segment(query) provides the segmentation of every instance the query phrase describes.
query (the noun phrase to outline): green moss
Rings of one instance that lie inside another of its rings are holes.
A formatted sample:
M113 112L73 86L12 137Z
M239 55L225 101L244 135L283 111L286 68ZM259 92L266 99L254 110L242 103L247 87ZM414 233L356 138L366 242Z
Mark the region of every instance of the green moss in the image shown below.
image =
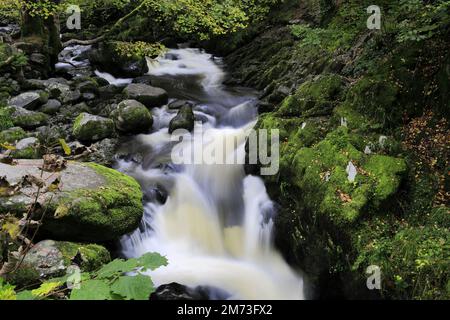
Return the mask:
M99 117L95 116L85 113L81 113L75 120L73 125L73 129L72 131L74 136L83 141L95 141L103 139L109 137L113 136L114 132L114 124L113 120Z
M397 231L389 232L379 232L375 235L366 228L361 229L357 246L359 255L353 268L364 272L365 267L369 265L377 265L382 269L382 291L391 297L399 299L450 299L447 287L449 279L450 261L450 233L448 229L433 227L419 227L401 226ZM369 239L368 234L372 235Z
M13 120L11 116L11 112L7 109L0 106L0 131L2 131L10 128L14 126Z
M52 211L57 213L55 219L50 219L45 223L44 227L55 235L64 239L69 239L79 241L106 241L116 239L121 236L134 230L138 225L143 215L142 194L139 184L132 178L122 173L93 163L85 164L106 180L105 186L89 190L89 189L73 191L65 194L55 203L50 204Z
M396 192L400 184L401 176L406 170L406 165L403 160L378 155L368 156L355 147L354 138L345 127L341 127L328 134L324 140L311 148L302 148L297 152L292 164L295 177L294 184L307 195L309 204L304 204L313 208L328 218L338 227L357 221L365 212L369 204L378 204ZM346 168L350 161L358 168L362 170L358 173L354 182L349 182Z
M80 260L76 262L82 270L87 272L94 271L98 269L104 264L110 262L111 258L109 252L102 246L94 244L80 244L68 242L57 242L57 247L61 252L66 265L70 265L75 257L79 254Z
M13 121L14 126L16 126L24 128L33 128L46 124L49 118L46 114L39 112L35 112L30 111L22 113L21 113L13 117L12 121Z
M376 182L374 197L374 200L379 201L384 201L391 195L395 193L398 188L403 175L405 174L407 169L405 161L402 159L398 159L386 156L378 155L372 155L364 164L364 169L368 171Z
M0 132L0 143L4 143L5 142L9 143L13 143L22 139L26 138L27 136L26 132L21 128L19 127L14 127Z
M342 90L343 83L341 78L336 75L323 75L313 80L308 81L301 85L295 94L286 98L281 105L277 112L282 116L314 116L330 114L335 105L338 103Z
M41 148L35 146L31 146L21 150L13 150L11 154L12 157L16 159L41 159L43 154Z

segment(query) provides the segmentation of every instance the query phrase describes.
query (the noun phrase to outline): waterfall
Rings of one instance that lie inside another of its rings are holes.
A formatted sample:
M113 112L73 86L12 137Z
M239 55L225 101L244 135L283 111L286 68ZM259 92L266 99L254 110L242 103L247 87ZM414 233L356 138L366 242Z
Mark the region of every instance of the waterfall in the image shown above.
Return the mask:
M227 292L231 299L304 299L303 278L285 262L272 243L275 210L274 205L268 195L262 179L254 176L246 176L242 164L245 157L245 139L256 122L255 96L248 92L237 94L223 87L224 72L219 61L210 55L195 49L170 50L166 56L151 64L149 73L156 77L170 76L183 84L197 82L203 89L200 102L194 109L195 113L209 116L201 129L198 123L190 139L184 139L180 147L182 151L195 150L195 144L200 142L203 147L231 138L237 143L224 146L223 153L224 159L238 159L235 163L223 164L207 164L203 162L179 165L172 164L171 155L173 144L166 128L170 120L176 113L170 113L166 106L153 110L156 126L151 134L138 136L124 146L138 145L144 158L142 163L120 160L119 169L136 178L141 184L146 197L144 218L139 229L121 239L122 254L127 257L136 257L148 252L159 252L169 260L168 266L149 272L156 286L173 282L192 287L206 286ZM166 201L157 201L157 194L167 193ZM185 99L193 97L187 91Z

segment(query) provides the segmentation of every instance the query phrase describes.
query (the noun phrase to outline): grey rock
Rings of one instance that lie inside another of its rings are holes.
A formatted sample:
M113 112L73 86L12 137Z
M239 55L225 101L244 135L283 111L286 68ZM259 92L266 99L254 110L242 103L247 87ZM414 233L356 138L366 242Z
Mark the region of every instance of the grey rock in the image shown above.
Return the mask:
M49 99L46 104L43 105L40 109L40 111L46 114L53 115L59 112L60 109L62 105L58 100L54 99Z
M123 92L127 98L139 101L143 104L148 108L152 108L162 106L168 102L168 94L165 90L147 85L143 84L130 84L125 88Z
M19 107L32 110L36 109L38 107L44 103L46 103L46 98L47 96L42 94L42 92L25 92L9 100L9 104L10 106Z
M177 115L171 121L169 125L169 133L173 133L176 130L180 129L184 129L189 131L193 131L195 123L195 117L193 112L192 107L185 105L179 111Z

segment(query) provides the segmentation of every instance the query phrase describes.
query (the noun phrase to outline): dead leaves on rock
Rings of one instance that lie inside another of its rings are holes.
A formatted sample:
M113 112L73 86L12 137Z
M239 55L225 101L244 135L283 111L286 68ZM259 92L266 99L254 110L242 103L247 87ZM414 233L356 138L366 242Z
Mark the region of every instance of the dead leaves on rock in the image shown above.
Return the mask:
M342 202L347 203L351 203L352 201L352 199L350 195L345 193L338 189L337 192L339 197Z
M42 169L45 171L50 172L58 172L64 170L67 166L67 160L60 156L52 154L48 154L43 156L43 165Z

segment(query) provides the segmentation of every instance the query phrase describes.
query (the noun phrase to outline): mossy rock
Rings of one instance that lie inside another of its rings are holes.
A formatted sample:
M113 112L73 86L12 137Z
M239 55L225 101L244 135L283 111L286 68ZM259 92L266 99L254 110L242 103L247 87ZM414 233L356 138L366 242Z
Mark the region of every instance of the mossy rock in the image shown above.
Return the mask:
M125 234L133 231L138 227L143 215L142 192L138 183L132 178L120 172L92 163L84 163L70 162L66 168L59 173L59 190L52 189L40 197L40 204L46 211L44 222L40 230L42 234L53 239L75 241L98 242L115 240ZM22 179L24 175L31 175L40 176L42 161L34 160L19 160L17 165L12 166L0 163L0 169L10 185L18 184ZM21 216L33 200L27 195L36 192L36 186L24 186L18 193L8 197L0 197L0 212L9 212ZM55 178L55 173L45 171L42 178L50 184Z
M151 112L142 104L135 100L125 100L118 104L117 109L112 112L111 116L114 121L116 127L119 131L127 133L133 133L135 134L148 132L151 128L153 124L153 120Z
M310 195L310 205L315 208L329 219L338 227L357 221L366 211L369 205L378 205L396 192L406 171L406 164L404 160L381 155L367 155L357 148L352 140L356 140L345 126L338 129L328 134L326 138L312 148L303 148L298 151L293 162L295 178L292 182L302 191ZM346 169L350 162L357 168L358 172L354 181L350 181Z
M110 119L85 113L81 113L75 120L73 127L73 135L78 139L84 141L96 141L112 137L114 134L114 122Z
M426 226L414 227L403 224L399 226L397 230L386 232L386 228L393 229L385 222L378 220L374 223L366 224L357 232L355 245L358 255L352 269L364 274L366 266L377 265L382 269L382 294L397 299L450 299L450 292L447 285L450 280L450 229L430 225Z
M295 94L286 98L276 112L282 116L316 116L329 115L340 99L343 87L343 80L337 75L321 75L313 80L307 81L299 87Z
M25 129L33 129L43 125L47 124L49 118L46 114L39 112L30 111L20 107L12 107L8 109L11 114L12 122L14 126L21 127Z
M9 108L5 108L0 106L0 130L3 131L10 128L14 126L14 124L11 115L12 113L10 109Z
M51 240L44 240L33 246L28 252L19 268L15 271L8 275L8 280L16 285L20 287L29 286L35 286L44 280L63 276L67 273L69 266L77 266L81 272L88 272L97 270L103 265L110 262L111 258L108 250L99 245L93 244L84 244L68 242L59 242Z
M14 143L26 137L27 135L25 131L22 128L18 127L13 127L6 130L1 131L0 134L0 143Z

